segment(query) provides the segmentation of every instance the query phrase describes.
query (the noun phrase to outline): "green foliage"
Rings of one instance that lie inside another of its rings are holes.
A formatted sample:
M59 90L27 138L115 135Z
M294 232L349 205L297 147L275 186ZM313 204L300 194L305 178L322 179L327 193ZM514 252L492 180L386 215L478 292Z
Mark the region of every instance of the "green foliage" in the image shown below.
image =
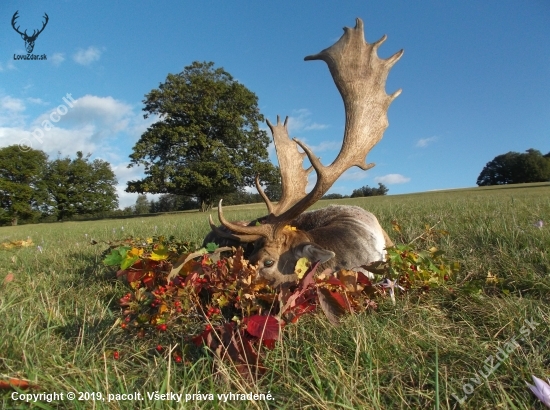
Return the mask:
M90 153L85 158L79 150L75 159L65 158L59 158L53 161L49 162L44 177L44 181L47 187L57 219L62 220L70 218L75 215L92 215L112 211L118 207L118 199L115 186L117 181L109 163L100 159L89 161Z
M333 194L328 194L323 196L322 199L329 199L327 200L336 199L340 199L349 198L349 196L335 193L331 193Z
M16 226L19 219L30 220L37 218L47 202L47 194L43 178L47 162L47 155L42 151L31 149L23 152L18 145L14 145L0 149L0 217L4 222L7 221Z
M530 149L525 153L509 152L495 157L492 161L488 162L481 172L477 180L477 185L481 186L524 183L550 181L550 153L545 156L538 150Z
M151 205L147 199L147 195L139 195L134 206L135 213L138 214L142 214L149 213L151 208Z
M259 129L259 123L265 119L259 112L257 96L221 68L214 68L214 63L195 62L178 74L168 74L166 81L146 95L144 112L146 118L150 115L158 116L158 120L143 134L132 150L130 167L142 164L146 176L141 180L128 182L126 192L153 193L166 193L196 197L199 204L211 205L215 199L246 186L252 186L257 173L264 183L274 171L274 167L268 160L267 148L269 139L265 131Z
M363 187L357 189L352 191L351 198L359 197L363 197L376 196L386 195L389 190L384 184L380 183L378 183L378 188L372 188L367 185Z

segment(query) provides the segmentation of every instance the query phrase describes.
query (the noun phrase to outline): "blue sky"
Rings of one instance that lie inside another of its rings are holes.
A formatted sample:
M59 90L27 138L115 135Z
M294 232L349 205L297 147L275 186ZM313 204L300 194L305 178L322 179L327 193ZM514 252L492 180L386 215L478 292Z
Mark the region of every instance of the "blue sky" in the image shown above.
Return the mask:
M59 153L73 157L80 150L110 162L119 180L120 206L133 205L137 196L125 193L126 181L140 177L140 169L127 167L132 147L152 121L143 119L143 96L164 81L168 73L177 73L194 61L214 61L258 95L261 112L274 123L277 114L290 117L290 134L307 142L326 165L335 158L343 136L344 118L343 103L323 61L304 62L302 58L330 46L341 36L343 26L354 27L356 16L364 20L366 39L371 43L387 33L388 39L380 48L379 55L386 58L403 48L406 52L390 73L386 88L389 94L400 88L404 91L389 107L389 127L380 143L368 154L368 161L377 165L367 172L352 167L329 191L349 195L354 188L384 182L393 194L473 186L484 165L498 154L535 148L545 153L550 151L550 8L549 0L421 1L215 1L92 1L64 0L25 1L3 0L0 4L0 147L27 141L55 158ZM12 15L19 10L17 25L31 33L42 26L44 12L49 15L49 23L36 41L34 55L47 54L47 61L14 61L14 55L25 54L24 42L11 26ZM41 125L60 104L67 106L67 112L47 131ZM76 102L70 108L62 99L69 93ZM42 128L43 134L39 142L32 133Z

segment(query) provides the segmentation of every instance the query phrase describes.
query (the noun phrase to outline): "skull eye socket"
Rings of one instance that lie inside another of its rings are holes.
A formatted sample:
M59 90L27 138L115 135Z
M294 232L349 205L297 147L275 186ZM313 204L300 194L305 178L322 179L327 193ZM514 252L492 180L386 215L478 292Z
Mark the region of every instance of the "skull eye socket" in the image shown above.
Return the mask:
M264 261L264 266L267 267L272 267L274 265L274 261L269 259Z

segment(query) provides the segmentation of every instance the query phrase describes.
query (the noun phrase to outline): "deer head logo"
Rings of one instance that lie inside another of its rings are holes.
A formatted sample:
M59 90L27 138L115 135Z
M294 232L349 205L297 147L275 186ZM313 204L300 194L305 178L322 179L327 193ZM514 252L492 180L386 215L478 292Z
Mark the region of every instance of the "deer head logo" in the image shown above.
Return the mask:
M26 29L24 33L19 30L19 26L15 27L16 21L18 17L18 11L16 11L13 16L11 22L12 26L17 33L21 35L21 36L25 42L25 47L28 53L32 53L34 48L35 42L39 34L43 31L47 24L49 20L49 18L47 14L44 15L45 20L43 26L40 30L33 30L33 34L29 36Z

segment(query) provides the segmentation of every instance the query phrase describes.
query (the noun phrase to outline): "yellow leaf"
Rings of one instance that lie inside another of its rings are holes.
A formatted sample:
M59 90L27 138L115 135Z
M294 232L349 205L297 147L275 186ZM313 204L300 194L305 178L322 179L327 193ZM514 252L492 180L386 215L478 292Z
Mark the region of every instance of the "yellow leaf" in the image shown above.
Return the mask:
M161 244L159 244L153 251L150 257L151 261L152 260L158 261L167 259L169 255L169 252L167 248L166 248Z
M140 257L143 253L143 249L139 249L134 247L127 253L127 258L129 258Z
M163 304L160 305L158 309L158 315L162 315L164 313L168 311L168 309L167 305L163 303Z
M308 259L304 257L301 257L297 262L294 271L300 280L304 276L305 272L309 269L310 263Z
M147 244L151 244L153 241L153 239L151 238L147 238L146 240Z
M498 283L498 279L496 275L494 275L489 271L487 275L486 282L487 283Z
M297 230L297 228L289 225L285 225L284 229L286 230L295 231Z
M396 220L392 220L391 222L392 226L392 229L397 232L401 233L401 228L397 221Z

